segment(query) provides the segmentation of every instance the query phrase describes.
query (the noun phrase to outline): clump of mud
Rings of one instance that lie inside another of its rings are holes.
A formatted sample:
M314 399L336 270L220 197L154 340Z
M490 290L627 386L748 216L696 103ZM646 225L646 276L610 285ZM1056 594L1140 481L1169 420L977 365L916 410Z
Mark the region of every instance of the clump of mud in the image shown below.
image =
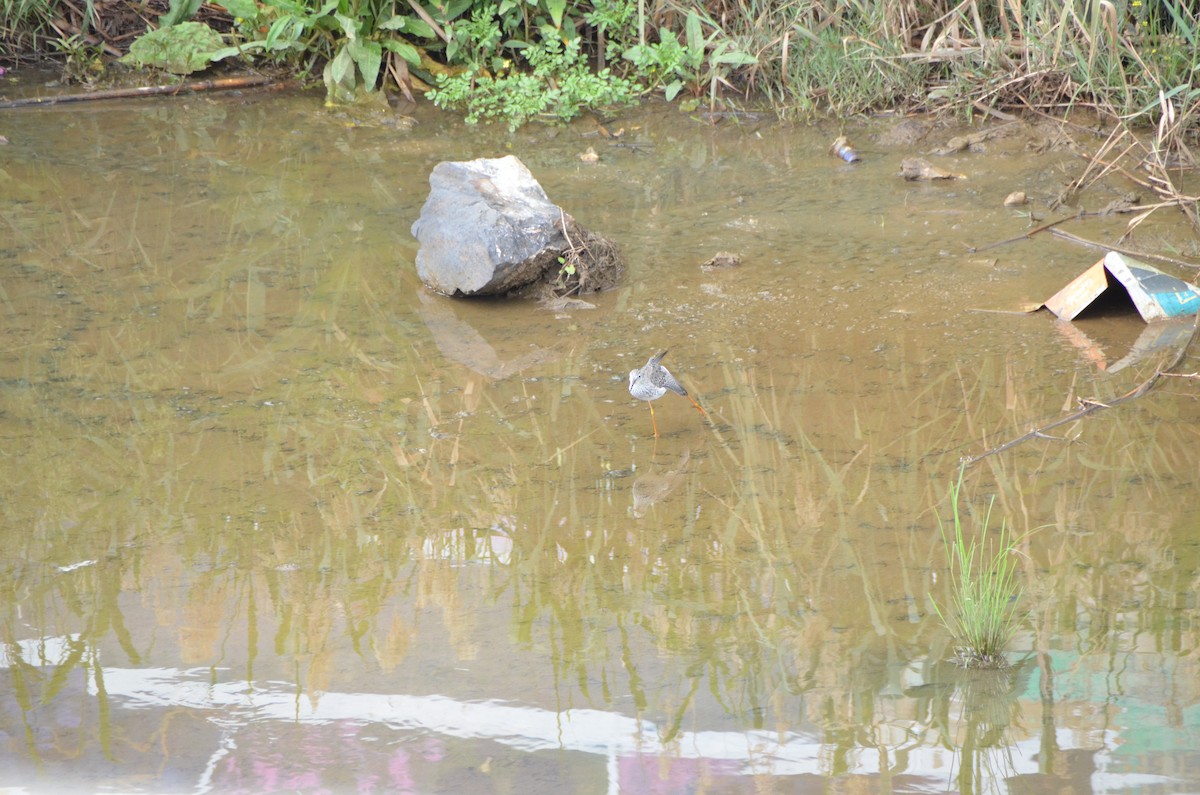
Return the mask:
M625 263L617 245L612 241L579 225L572 216L564 215L560 226L570 247L559 255L554 267L548 268L543 279L521 290L521 296L534 298L552 307L563 305L564 299L610 289L620 282L625 272Z

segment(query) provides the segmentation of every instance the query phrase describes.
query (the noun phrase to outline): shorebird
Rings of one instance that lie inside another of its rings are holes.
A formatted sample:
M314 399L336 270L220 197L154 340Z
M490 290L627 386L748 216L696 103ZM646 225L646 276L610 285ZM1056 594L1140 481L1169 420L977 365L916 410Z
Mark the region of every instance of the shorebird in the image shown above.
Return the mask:
M686 390L660 362L668 351L664 350L650 358L643 367L629 371L629 392L634 397L648 402L650 408L655 439L659 436L652 402L663 396L669 390L687 398L702 415L707 416L707 412L690 396Z

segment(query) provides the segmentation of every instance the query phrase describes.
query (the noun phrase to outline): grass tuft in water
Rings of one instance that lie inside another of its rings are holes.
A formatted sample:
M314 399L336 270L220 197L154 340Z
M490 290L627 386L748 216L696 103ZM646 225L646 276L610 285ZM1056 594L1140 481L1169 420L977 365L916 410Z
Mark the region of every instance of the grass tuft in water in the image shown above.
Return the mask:
M993 543L989 544L992 502L988 506L977 539L966 540L959 503L963 475L961 469L957 480L949 491L953 519L948 523L938 518L951 576L951 602L944 608L934 602L936 612L958 643L955 662L964 667L977 668L1004 668L1008 663L1003 651L1012 638L1021 618L1018 608L1021 591L1015 580L1016 541L1003 520Z

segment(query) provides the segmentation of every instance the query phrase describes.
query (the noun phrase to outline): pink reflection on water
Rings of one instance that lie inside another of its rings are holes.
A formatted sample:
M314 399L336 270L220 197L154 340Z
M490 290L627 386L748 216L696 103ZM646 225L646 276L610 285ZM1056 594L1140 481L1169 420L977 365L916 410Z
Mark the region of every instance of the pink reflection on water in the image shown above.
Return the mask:
M687 758L646 755L620 757L618 761L620 792L638 793L642 795L675 795L679 793L704 791L702 784L723 776L737 776L743 767L741 762L733 760L716 760L700 758Z
M322 724L297 724L280 728L279 724L261 723L249 724L238 731L235 745L214 770L212 785L214 790L235 795L242 793L304 792L317 794L386 792L401 795L414 795L419 791L412 770L412 762L438 762L446 756L443 744L436 738L426 738L414 746L387 748L383 741L355 722L339 721Z

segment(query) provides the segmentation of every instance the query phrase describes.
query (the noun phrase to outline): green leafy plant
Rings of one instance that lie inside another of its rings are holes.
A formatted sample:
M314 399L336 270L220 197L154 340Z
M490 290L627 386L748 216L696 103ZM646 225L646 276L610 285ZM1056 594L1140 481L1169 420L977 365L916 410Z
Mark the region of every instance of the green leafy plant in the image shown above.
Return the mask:
M87 42L82 36L76 34L68 37L56 39L53 43L54 47L64 57L63 80L69 82L90 83L103 75L105 70L101 47Z
M159 68L177 75L187 75L205 68L215 59L214 54L225 46L220 35L205 24L198 22L183 22L178 24L149 31L132 43L127 54L120 59L121 63L145 67Z
M269 52L279 58L288 53L298 56L304 54L312 45L320 20L336 9L339 0L329 0L317 11L309 11L301 0L267 0L261 5L253 0L225 0L223 5L235 19L241 39L230 47L217 32L200 22L172 22L194 10L194 4L188 0L173 3L168 14L159 19L163 26L149 31L136 39L120 62L132 65L156 67L178 74L188 74L205 68L214 62L236 56L248 58L258 53ZM265 39L249 38L246 33L257 33L261 30L266 31Z
M949 604L944 607L934 603L937 614L959 643L956 662L965 667L998 668L1008 665L1003 651L1011 639L1022 616L1019 610L1020 589L1015 579L1017 549L1006 522L1002 521L994 544L988 544L992 502L984 516L977 538L968 542L965 536L959 502L963 474L961 470L949 493L952 515L949 531L939 515L939 523L951 578Z
M461 66L483 73L497 74L510 68L512 59L517 53L532 46L554 41L564 44L577 40L579 20L568 12L589 5L575 0L504 0L497 2L459 1L447 3L443 12L446 19L445 27L449 37L445 47L445 57L448 65Z
M159 28L169 27L191 19L201 7L201 0L170 0L168 14L159 17Z
M588 3L578 0L502 0L494 6L506 39L505 47L524 47L539 41L558 40L562 42L568 42L577 38L578 19L570 13L586 7ZM485 6L491 3L476 3Z
M235 56L250 59L263 56L278 60L325 60L323 75L328 101L349 102L376 90L388 58L395 57L414 67L420 64L420 54L409 38L430 40L437 36L432 26L420 17L394 13L392 3L381 0L326 0L320 6L310 0L224 0L223 7L234 17L236 26L231 45L202 23L177 21L194 13L198 0L173 0L168 14L159 19L164 26L138 37L122 61L140 66L153 66L184 75L207 67L210 63Z
M585 12L583 16L585 22L596 30L599 43L603 44L605 61L611 61L619 59L623 53L637 44L640 30L638 22L639 9L637 0L592 0L591 9Z
M350 17L339 12L332 15L339 25L342 37L335 57L326 63L323 74L328 101L349 102L354 101L360 91L370 92L375 89L383 59L383 47L379 40L371 37L371 26L367 19Z
M625 50L622 56L632 63L638 72L651 81L654 87L663 86L667 101L673 100L684 87L684 78L689 74L689 62L694 60L680 43L677 37L668 28L661 28L658 35L659 42L635 45Z
M733 69L758 63L755 56L737 49L725 33L710 20L703 20L694 8L688 14L685 24L685 42L682 46L674 33L665 28L660 29L658 43L632 46L623 55L641 71L658 75L664 82L664 92L668 100L672 100L684 87L689 87L697 97L707 89L714 104L720 84L732 88L728 78ZM710 35L704 36L705 23L713 30Z
M406 37L433 39L436 34L430 25L419 17L393 13L393 4L376 0L328 0L314 12L297 0L266 0L263 7L271 10L273 18L264 38L252 40L238 48L238 52L316 52L327 59L322 74L327 101L346 103L376 91L388 58L396 56L412 67L420 64L420 52ZM246 3L248 0L230 0L231 4Z
M557 257L558 271L555 283L555 289L561 292L566 290L570 279L577 274L576 256L572 251L571 256L561 256Z
M616 76L608 69L592 72L583 60L578 40L563 44L555 39L525 48L524 55L530 67L529 72L513 71L493 78L474 71L452 76L438 76L438 87L426 95L438 106L465 109L467 123L476 123L483 119L504 120L512 130L538 116L551 115L565 121L575 117L585 108L624 105L634 103L642 88L628 79Z
M501 55L502 33L499 22L490 9L478 6L468 19L462 20L449 27L452 37L447 46L446 57L473 69L492 72L500 71L504 65Z

